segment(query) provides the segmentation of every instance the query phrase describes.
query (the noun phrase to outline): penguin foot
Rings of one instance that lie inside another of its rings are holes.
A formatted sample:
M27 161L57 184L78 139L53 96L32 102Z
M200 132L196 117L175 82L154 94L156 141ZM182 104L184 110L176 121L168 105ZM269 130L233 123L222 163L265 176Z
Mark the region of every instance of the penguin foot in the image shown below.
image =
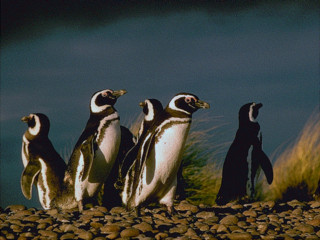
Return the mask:
M173 206L167 206L167 210L170 216L171 215L172 216L177 214L177 213Z
M136 207L134 208L134 212L136 216L136 217L140 217L141 216L140 213L140 207Z
M79 212L82 212L83 210L83 203L80 199L80 201L78 201L78 206Z

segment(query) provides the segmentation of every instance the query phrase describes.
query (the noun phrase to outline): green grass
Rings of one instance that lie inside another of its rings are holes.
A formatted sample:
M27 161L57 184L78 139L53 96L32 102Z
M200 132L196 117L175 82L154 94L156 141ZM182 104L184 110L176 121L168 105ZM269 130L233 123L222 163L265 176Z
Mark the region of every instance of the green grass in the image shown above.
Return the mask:
M274 166L274 182L269 186L262 184L263 189L261 195L262 200L286 201L294 199L305 201L313 199L313 195L316 190L317 189L320 177L320 113L316 111L309 119L294 143L288 146L276 159Z

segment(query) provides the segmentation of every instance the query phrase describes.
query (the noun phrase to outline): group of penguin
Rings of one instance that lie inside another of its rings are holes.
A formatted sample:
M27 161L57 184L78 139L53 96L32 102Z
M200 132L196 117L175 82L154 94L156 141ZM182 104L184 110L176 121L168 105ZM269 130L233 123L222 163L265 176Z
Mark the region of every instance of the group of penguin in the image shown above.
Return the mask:
M33 183L37 186L39 201L44 209L69 209L78 207L81 212L86 203L96 203L98 194L103 192L102 204L108 207L124 204L128 210L134 209L138 214L139 208L150 203L163 203L172 214L177 186L177 175L181 164L183 151L192 121L192 114L199 109L206 109L210 107L208 103L199 99L196 95L189 93L180 93L175 95L164 109L160 101L155 99L148 99L140 103L144 114L144 118L141 123L138 135L134 136L128 128L120 125L120 117L114 106L120 96L125 95L127 91L106 89L93 94L90 101L90 117L74 148L67 165L57 152L48 137L50 125L48 117L41 113L33 113L20 119L29 126L23 136L22 147L22 160L24 168L21 178L21 186L22 192L27 199L31 199ZM271 162L262 150L262 138L259 125L256 120L259 109L263 104L248 103L239 110L239 127L234 141L230 147L223 166L222 183L216 202L222 204L248 196L252 198L254 194L254 183L258 169L263 168L270 185L273 179L273 175Z

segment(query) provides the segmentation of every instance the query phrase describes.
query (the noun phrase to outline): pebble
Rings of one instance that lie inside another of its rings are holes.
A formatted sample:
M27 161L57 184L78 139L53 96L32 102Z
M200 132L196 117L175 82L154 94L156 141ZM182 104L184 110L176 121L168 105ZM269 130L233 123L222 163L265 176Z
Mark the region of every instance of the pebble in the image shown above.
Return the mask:
M129 237L135 237L139 235L140 233L140 231L138 229L134 228L129 228L122 230L120 234L120 235L122 238Z
M176 212L171 215L162 207L141 208L141 216L137 217L134 212L128 212L122 207L116 207L109 210L101 206L92 206L80 213L76 210L67 210L63 211L55 209L47 210L28 209L22 205L11 205L0 211L0 240L9 239L61 239L65 240L70 239L100 240L105 239L162 239L287 239L306 239L311 240L320 238L320 203L316 201L304 202L294 200L287 203L263 202L255 202L247 204L231 203L224 206L209 206L201 205L197 206L186 201L182 201L174 205Z

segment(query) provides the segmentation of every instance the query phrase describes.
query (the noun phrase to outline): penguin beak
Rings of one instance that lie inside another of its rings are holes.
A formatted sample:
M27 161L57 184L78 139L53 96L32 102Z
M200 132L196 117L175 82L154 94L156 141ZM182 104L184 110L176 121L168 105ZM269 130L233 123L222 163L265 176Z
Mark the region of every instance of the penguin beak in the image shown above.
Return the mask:
M196 102L195 101L195 106L198 108L209 109L210 107L209 103L199 100Z
M21 121L27 123L30 121L30 116L25 116L21 118Z
M123 89L121 90L119 90L113 91L112 95L116 98L118 98L123 95L127 93L127 91Z
M144 108L145 104L145 102L140 102L139 105L141 108Z
M264 105L261 103L257 103L259 104L256 104L255 108L258 110L259 109Z

